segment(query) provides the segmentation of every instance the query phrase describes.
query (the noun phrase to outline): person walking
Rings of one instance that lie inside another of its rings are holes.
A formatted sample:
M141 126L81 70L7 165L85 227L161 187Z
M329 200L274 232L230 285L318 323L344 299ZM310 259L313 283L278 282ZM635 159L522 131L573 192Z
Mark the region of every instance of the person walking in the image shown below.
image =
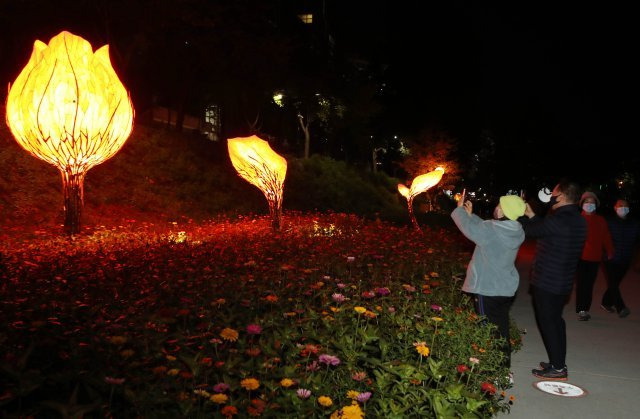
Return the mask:
M588 321L591 317L589 312L592 302L593 288L604 253L607 261L613 257L614 249L610 232L605 218L595 213L596 209L600 204L598 197L592 192L588 191L583 193L579 203L582 208L582 215L587 223L587 237L577 269L576 280L576 312L580 321Z
M581 215L578 203L581 195L579 185L568 180L562 180L554 188L549 202L551 213L543 217L536 216L528 202L525 211L526 217L522 217L525 236L537 239L536 252L531 280L531 289L537 323L544 342L549 362L540 362L539 367L532 370L534 376L549 380L567 380L568 372L566 362L566 326L562 315L564 307L572 290L575 272L587 237L587 223Z
M617 311L619 317L623 318L628 316L631 312L624 302L619 287L631 264L634 253L635 247L640 236L640 224L635 220L628 217L629 209L629 202L623 199L619 199L616 203L614 207L616 215L608 220L608 224L611 234L615 251L613 257L609 261L605 262L605 270L608 284L608 288L603 296L601 307L608 312L612 313Z
M500 197L499 203L494 210L494 219L484 221L473 213L473 204L465 199L464 192L451 216L462 233L470 240L476 244L472 258L468 266L465 280L462 287L463 291L472 294L476 311L480 315L485 316L489 322L497 326L499 336L504 339L503 352L505 356L505 365L510 369L511 353L509 313L519 282L519 277L515 262L518 250L525 237L522 227L516 220L524 214L526 204L520 197L513 195Z

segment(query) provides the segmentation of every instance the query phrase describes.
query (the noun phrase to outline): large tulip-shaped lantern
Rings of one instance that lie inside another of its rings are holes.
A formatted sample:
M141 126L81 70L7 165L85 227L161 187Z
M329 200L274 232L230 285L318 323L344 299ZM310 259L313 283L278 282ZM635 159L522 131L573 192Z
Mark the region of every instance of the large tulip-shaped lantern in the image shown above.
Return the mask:
M83 184L86 173L92 167L105 161L118 152L132 131L134 111L129 95L113 69L109 57L108 44L94 52L89 42L80 37L64 31L51 39L48 45L36 40L30 59L9 90L6 107L6 121L17 142L31 154L57 167L62 174L65 219L64 224L66 233L73 234L79 232L81 211L83 206Z
M228 139L228 150L232 164L240 176L261 190L267 199L272 220L272 225L275 230L280 230L282 217L282 208L283 188L287 167L287 160L272 150L268 143L256 136Z
M416 196L424 192L439 183L444 173L444 169L438 166L435 170L418 176L413 180L410 187L408 187L402 184L398 184L398 192L407 199L409 212L412 223L417 230L420 230L419 226L415 217L413 210L413 201Z

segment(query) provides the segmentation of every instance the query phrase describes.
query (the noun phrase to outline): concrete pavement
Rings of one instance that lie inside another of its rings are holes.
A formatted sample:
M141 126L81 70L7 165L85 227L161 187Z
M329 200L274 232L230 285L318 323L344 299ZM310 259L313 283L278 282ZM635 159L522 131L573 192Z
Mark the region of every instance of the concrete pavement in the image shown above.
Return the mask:
M587 390L586 396L577 398L562 397L544 393L533 386L537 380L531 373L531 369L536 367L540 361L548 361L542 340L535 321L529 288L529 274L535 243L527 241L521 248L516 264L521 278L519 289L511 313L520 328L528 331L523 337L523 348L512 356L512 367L515 383L507 394L513 394L516 398L510 414L502 414L498 417L511 419L530 418L613 418L620 419L640 417L640 408L637 404L640 400L640 271L632 268L621 284L622 296L632 313L624 319L600 309L600 300L606 288L605 279L601 269L595 284L590 320L585 322L578 321L575 312L575 289L570 301L564 310L564 317L567 327L567 363L569 374L568 382Z

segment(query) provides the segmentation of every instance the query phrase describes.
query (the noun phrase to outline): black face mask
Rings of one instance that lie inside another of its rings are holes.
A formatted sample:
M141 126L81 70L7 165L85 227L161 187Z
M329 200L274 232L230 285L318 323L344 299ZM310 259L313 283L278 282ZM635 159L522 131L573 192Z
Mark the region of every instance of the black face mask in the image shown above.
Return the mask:
M550 207L552 207L558 202L557 199L557 195L552 195L550 198L549 203Z

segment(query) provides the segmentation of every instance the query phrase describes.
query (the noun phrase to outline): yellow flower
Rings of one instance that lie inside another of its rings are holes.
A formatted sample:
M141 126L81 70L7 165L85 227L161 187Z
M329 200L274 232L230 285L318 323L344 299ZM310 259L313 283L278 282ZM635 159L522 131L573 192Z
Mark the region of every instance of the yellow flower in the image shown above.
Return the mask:
M240 384L244 388L248 390L254 390L258 388L260 384L258 380L254 378L246 378L248 379L243 379Z
M330 309L331 311L335 313L335 312L339 312L340 310L339 308L331 306Z
M328 407L332 405L333 404L332 399L326 396L319 396L317 400L320 405L326 407Z
M228 341L235 342L238 338L238 333L236 330L229 328L224 328L220 333L220 335L223 339Z
M436 272L431 272L430 275L431 277L435 277L435 278L439 277L439 274Z
M211 396L211 394L205 390L199 389L195 389L194 392L194 394L204 397L208 397L207 398Z
M217 404L223 404L227 402L228 400L228 396L222 393L217 393L219 394L215 394L210 397L210 401Z
M423 345L419 345L415 347L416 351L422 356L429 356L430 351L428 347Z
M280 385L285 388L292 387L290 386L294 385L294 381L288 378L285 378L280 381Z
M175 368L167 371L167 375L172 376L176 376L180 371L179 369Z
M358 306L356 307L354 307L354 309L358 314L362 314L366 312L367 311L364 307Z
M353 400L356 400L359 394L359 392L354 390L349 390L347 393L347 398L349 398Z
M177 358L171 355L166 355L166 359L169 361L175 361Z
M431 317L431 320L438 322L441 322L445 320L439 317Z
M330 419L364 419L364 414L358 404L354 402L351 406L346 406L341 409L335 411L330 417Z

